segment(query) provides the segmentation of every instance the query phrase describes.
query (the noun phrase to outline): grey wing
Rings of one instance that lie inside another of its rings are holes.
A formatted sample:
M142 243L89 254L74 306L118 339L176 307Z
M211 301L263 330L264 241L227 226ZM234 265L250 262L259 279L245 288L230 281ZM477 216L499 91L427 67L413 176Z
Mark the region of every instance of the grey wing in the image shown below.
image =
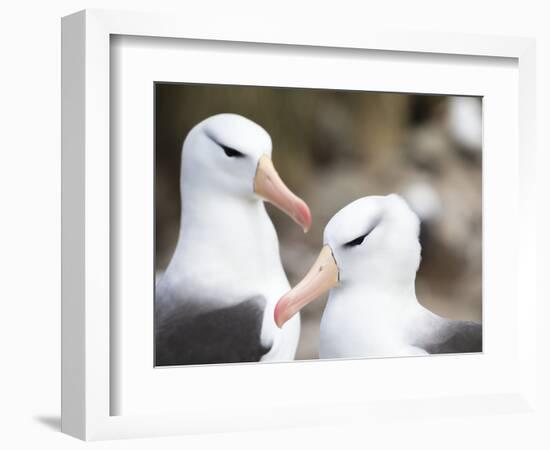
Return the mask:
M262 356L271 349L261 344L261 332L266 301L264 297L256 296L232 306L204 311L198 309L202 302L180 304L165 311L157 311L155 329L155 366L162 366L247 362L259 361Z
M416 346L431 354L460 353L473 353L482 351L482 325L478 323L467 321L441 319L440 326L436 327L430 334L424 335L420 342L416 342Z

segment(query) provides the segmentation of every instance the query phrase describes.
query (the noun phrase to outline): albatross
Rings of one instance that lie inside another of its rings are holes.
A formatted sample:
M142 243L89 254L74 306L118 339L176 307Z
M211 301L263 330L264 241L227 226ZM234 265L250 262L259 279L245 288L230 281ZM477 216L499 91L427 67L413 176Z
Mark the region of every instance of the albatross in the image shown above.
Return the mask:
M290 287L280 259L277 233L264 207L264 201L268 201L286 213L307 232L311 224L311 214L305 202L291 192L278 175L271 160L272 144L269 134L260 126L247 118L234 114L219 114L202 121L189 132L182 146L180 186L182 207L179 236L172 258L156 286L155 305L155 365L162 366L240 362L294 360L300 329L300 322L297 316L280 328L273 321L275 303Z
M318 258L302 281L280 299L274 312L274 319L280 327L306 305L330 289L329 298L320 324L320 358L386 357L449 353L482 352L482 325L468 321L450 320L434 314L419 303L415 293L415 280L421 257L421 247L419 241L419 219L400 196L391 194L387 196L369 196L354 201L338 212L325 227L324 244Z

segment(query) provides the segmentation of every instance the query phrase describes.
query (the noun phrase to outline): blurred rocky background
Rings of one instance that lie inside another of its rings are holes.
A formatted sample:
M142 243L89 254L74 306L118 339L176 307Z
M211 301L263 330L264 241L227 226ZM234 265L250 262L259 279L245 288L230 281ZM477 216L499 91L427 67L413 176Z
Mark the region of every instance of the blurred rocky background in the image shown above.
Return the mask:
M274 208L268 207L279 236L282 261L292 286L301 279L314 260L321 246L323 228L330 218L345 205L362 196L398 192L405 198L421 219L422 262L417 277L417 295L421 303L438 314L451 318L482 321L482 201L481 102L479 98L324 90L205 85L157 84L155 129L156 269L163 270L171 257L177 237L180 211L179 178L181 146L186 135L195 124L213 114L228 112L242 114L264 127L272 136L274 164L287 185L310 205L314 224L307 236L287 217ZM302 312L302 333L297 359L317 358L320 319L326 300L310 303Z

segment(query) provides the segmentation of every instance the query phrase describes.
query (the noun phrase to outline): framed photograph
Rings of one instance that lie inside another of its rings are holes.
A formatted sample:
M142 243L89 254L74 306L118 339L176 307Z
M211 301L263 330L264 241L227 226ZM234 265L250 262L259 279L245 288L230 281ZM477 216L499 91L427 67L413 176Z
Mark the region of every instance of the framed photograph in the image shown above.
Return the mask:
M530 39L374 31L333 35L324 30L245 26L208 30L190 17L85 10L63 18L62 287L62 430L85 440L268 428L423 415L464 415L530 411L535 397L535 299L530 258L534 258L534 207L529 197L534 147L534 43Z

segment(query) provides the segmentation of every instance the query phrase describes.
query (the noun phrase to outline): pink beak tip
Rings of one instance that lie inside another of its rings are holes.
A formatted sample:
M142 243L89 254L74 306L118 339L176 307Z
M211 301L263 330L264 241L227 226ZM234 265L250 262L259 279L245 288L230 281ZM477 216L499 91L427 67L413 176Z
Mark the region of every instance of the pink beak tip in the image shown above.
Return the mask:
M312 219L311 213L306 203L301 200L298 206L298 212L300 219L300 221L303 227L304 231L304 233L307 233L311 227Z
M274 311L274 320L277 326L277 327L281 328L283 324L280 319L281 319L281 315L283 307L282 305L284 297L279 300L279 301L276 305Z

